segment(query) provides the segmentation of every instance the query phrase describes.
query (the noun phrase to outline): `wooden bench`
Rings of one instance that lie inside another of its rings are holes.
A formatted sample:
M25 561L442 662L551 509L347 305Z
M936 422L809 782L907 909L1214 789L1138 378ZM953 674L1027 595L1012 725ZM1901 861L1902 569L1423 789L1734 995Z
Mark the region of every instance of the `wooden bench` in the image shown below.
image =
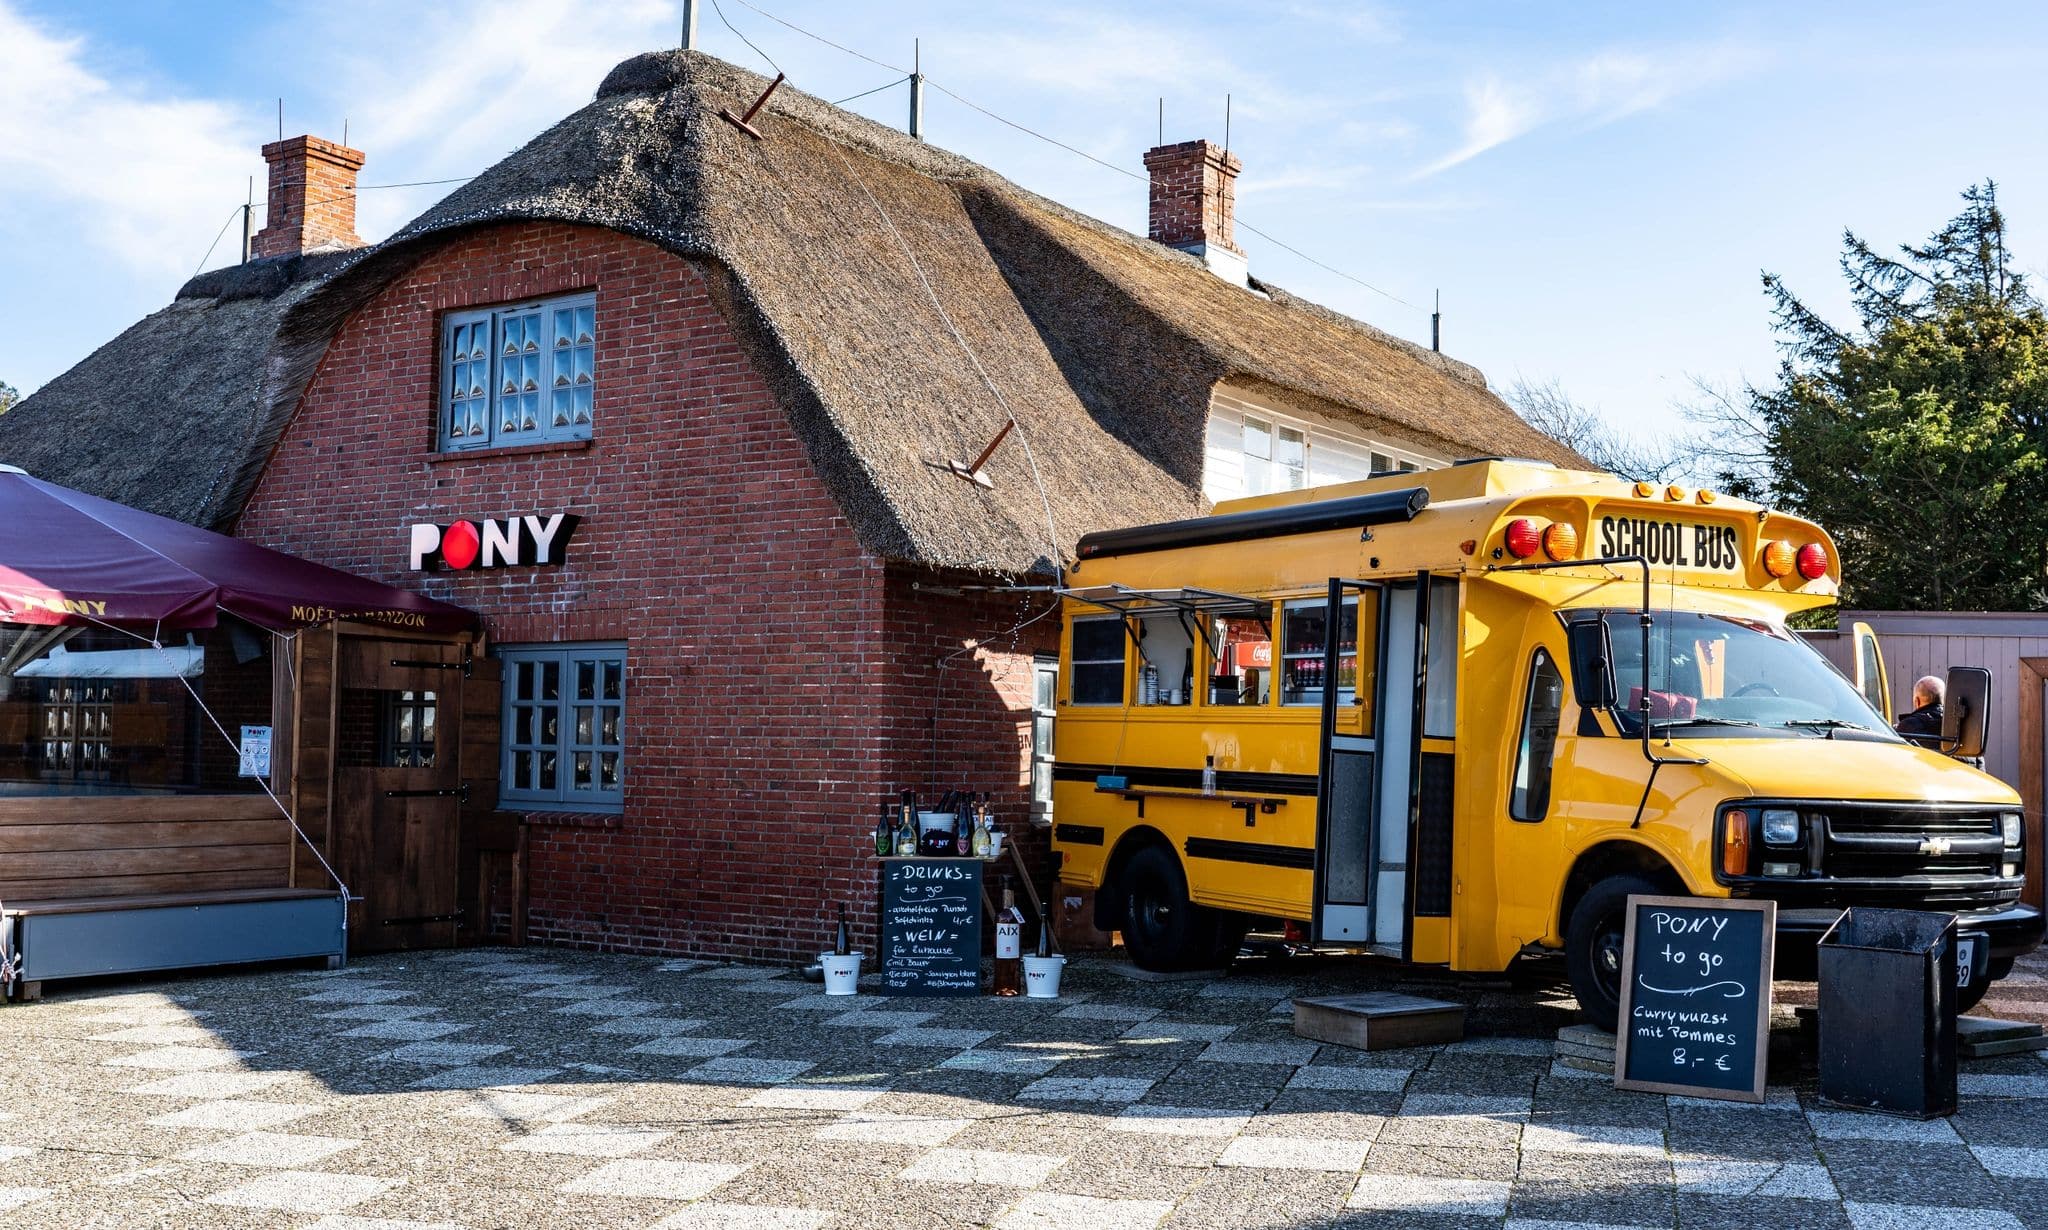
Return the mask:
M7 966L0 991L35 999L44 980L282 959L323 958L337 965L345 955L345 911L337 888L294 885L291 827L267 796L136 796L0 798L0 956Z

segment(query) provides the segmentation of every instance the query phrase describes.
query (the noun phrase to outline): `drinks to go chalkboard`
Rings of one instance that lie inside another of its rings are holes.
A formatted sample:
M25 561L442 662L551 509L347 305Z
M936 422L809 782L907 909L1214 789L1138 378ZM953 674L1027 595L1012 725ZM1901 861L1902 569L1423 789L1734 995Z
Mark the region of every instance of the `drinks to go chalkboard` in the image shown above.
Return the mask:
M833 950L835 955L844 956L851 954L851 945L846 903L841 902L838 907L838 920Z
M1023 919L1015 904L1013 891L1006 884L1002 894L1002 907L997 917L995 936L995 957L991 993L1001 997L1016 997L1023 993L1023 982L1021 960L1021 934Z

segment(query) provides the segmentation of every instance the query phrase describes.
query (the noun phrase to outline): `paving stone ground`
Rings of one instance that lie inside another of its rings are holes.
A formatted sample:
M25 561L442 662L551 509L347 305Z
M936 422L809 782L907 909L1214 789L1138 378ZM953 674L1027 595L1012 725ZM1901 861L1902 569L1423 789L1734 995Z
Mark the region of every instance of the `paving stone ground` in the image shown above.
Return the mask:
M0 1009L0 1227L288 1227L327 1230L598 1226L678 1228L1091 1227L1662 1227L2048 1230L2048 1063L2036 1054L1964 1063L1960 1112L1932 1123L1829 1110L1815 1101L1810 1062L1786 1049L1763 1107L1614 1092L1606 1079L1552 1065L1550 1039L1573 1015L1565 992L1400 973L1364 960L1245 959L1223 980L1131 982L1099 962L1075 962L1063 1000L825 998L817 986L775 969L526 949L382 956L334 972L282 969L52 988L46 1001ZM1382 987L1433 993L1468 1003L1471 1036L1458 1045L1372 1053L1304 1043L1289 1032L1290 997ZM2048 1017L2048 961L2033 958L1997 990L1986 1011L2038 1020Z

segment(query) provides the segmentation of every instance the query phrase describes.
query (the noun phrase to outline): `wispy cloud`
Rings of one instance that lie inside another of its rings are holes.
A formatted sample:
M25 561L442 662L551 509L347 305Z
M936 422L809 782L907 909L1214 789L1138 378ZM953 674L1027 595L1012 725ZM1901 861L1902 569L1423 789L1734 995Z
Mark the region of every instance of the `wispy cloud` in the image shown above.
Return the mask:
M1593 128L1657 107L1681 95L1712 86L1762 67L1767 53L1746 45L1725 43L1702 47L1672 48L1654 52L1614 49L1513 79L1494 72L1478 76L1464 86L1465 118L1458 144L1407 177L1412 181L1431 177L1549 124L1568 123Z
M93 70L86 42L42 25L0 0L0 174L15 217L61 216L67 239L107 253L137 272L156 277L190 274L208 236L226 222L229 204L240 199L247 174L260 170L255 126L242 123L232 108L216 100L150 92Z

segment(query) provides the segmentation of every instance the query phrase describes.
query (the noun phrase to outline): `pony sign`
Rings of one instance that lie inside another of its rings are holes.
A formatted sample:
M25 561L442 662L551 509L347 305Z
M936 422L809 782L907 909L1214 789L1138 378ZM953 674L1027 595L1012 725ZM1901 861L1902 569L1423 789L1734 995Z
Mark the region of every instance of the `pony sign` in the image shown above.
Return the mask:
M410 567L416 571L432 568L463 569L560 564L567 544L579 520L574 514L556 513L548 516L530 515L500 519L459 520L446 525L419 522L409 527Z
M1776 906L1775 901L1632 896L1628 897L1614 1085L1620 1089L1755 1102L1764 1101Z

